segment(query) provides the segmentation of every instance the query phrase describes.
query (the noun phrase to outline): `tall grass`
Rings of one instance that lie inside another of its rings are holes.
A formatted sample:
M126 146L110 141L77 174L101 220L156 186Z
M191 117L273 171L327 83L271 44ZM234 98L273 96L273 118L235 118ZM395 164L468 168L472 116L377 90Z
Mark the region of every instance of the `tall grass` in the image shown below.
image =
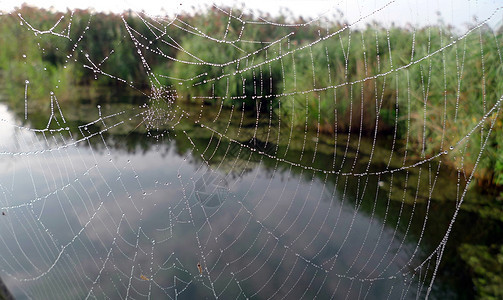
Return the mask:
M277 26L273 23L301 24L306 21L287 15L262 18L234 10L230 16L227 11L213 8L190 15L151 19L141 14L127 13L123 15L106 14L77 11L65 14L25 7L18 11L35 29L48 30L64 15L54 32L69 36L64 38L49 34L36 34L15 14L5 14L0 17L0 69L9 99L22 106L26 79L30 82L30 98L46 98L51 89L71 99L73 85L127 86L132 82L137 89L166 86L176 93L179 101L201 101L218 105L244 105L249 109L272 111L288 123L298 128L328 134L339 132L398 138L397 149L407 149L411 158L422 159L447 150L451 164L469 173L478 161L476 176L486 183L503 185L503 129L499 108L488 114L503 93L503 63L501 57L502 31L480 26L466 34L440 24L424 28L392 27L370 24L362 28L346 27L342 19L324 20L304 26ZM483 147L485 152L478 160L478 154ZM71 31L67 30L71 20Z
M295 34L280 41L287 31L276 36L276 44L259 44L261 52L245 43L238 44L246 53L257 51L250 59L237 60L245 55L230 45L191 35L182 40L181 47L191 54L196 54L202 61L196 62L183 50L176 57L185 62L173 64L173 74L181 80L170 80L179 95L195 99L204 98L209 102L220 103L217 98L224 97L224 104L240 103L246 100L264 101L263 106L267 106L271 97L275 99L274 111L299 128L328 133L341 132L360 132L369 136L385 134L409 142L400 146L418 159L432 156L444 151L451 151L448 157L450 163L469 174L478 162L476 176L484 183L503 185L503 146L502 123L497 106L492 114L487 114L503 94L501 49L503 36L500 30L495 32L486 26L480 26L467 34L454 32L452 28L441 25L415 29L397 27L385 28L375 24L362 29L344 28L334 22L324 34L312 35L310 39L297 39ZM263 41L260 36L254 34L255 41ZM478 154L483 148L485 153L478 160ZM212 65L228 63L223 67ZM215 36L218 32L212 32L207 35ZM490 128L492 133L486 141ZM195 63L188 66L185 61ZM203 75L193 79L193 75Z

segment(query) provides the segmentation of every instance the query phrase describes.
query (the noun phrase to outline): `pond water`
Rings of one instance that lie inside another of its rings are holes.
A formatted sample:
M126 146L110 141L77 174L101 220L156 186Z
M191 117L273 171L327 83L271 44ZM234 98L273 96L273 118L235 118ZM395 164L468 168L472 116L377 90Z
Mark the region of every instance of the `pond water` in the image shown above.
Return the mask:
M455 203L443 201L457 192L450 171L434 161L411 169L368 176L343 175L392 169L404 163L399 151L390 152L392 140L359 138L358 133L326 137L291 129L286 122L279 124L269 112L259 116L237 107L233 110L205 106L149 107L132 103L108 103L98 107L93 101L74 104L57 103L52 110L30 111L26 121L22 110L16 111L4 104L0 106L1 169L0 174L2 215L0 230L0 267L3 280L17 299L123 298L184 299L222 298L293 299L301 298L370 299L415 299L426 295L437 261L437 249L455 210ZM431 298L459 297L463 294L440 272L432 287Z

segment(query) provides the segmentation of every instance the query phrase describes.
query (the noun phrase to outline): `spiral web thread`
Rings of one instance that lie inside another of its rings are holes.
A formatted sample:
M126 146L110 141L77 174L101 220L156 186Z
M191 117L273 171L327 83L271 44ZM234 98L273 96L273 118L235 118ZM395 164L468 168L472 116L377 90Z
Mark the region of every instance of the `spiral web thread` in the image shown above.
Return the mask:
M278 24L258 15L251 19L237 10L212 6L229 17L217 35L211 35L175 16L162 18L135 12L152 35L143 35L123 17L124 26L151 87L147 93L137 84L108 73L105 66L113 51L103 58L85 54L83 68L122 84L123 88L143 93L147 102L142 105L113 112L98 104L94 121L74 127L65 118L65 105L56 92L49 95L51 111L46 128L34 128L13 119L2 119L1 128L12 135L2 142L1 210L5 212L0 239L2 277L15 294L35 299L78 298L189 298L196 296L230 299L264 298L426 299L432 291L448 238L474 175L462 165L467 152L477 155L471 170L476 170L495 125L499 121L502 98L490 99L485 95L485 74L480 74L484 107L473 126L464 127L456 121L463 104L460 95L467 39L480 34L480 63L484 65L483 45L490 43L500 56L500 39L483 40L480 33L499 10L455 37L443 36L443 40L416 44L415 30L411 30L411 56L408 62L390 60L376 75L369 72L357 80L336 81L334 73L349 71L352 53L349 43L361 44L365 71L371 48L382 48L378 39L369 40L359 31L366 22L394 5L394 0L338 30L319 31L311 43L297 45L290 41L296 28L325 27L325 15L300 24ZM441 147L427 155L426 129L416 145L411 142L411 124L418 107L412 103L421 98L425 129L427 121L432 72L443 71L445 103L437 124L442 133ZM451 218L434 247L424 247L436 192L443 187L436 182L450 160L456 160L457 184ZM145 134L159 146L145 157L156 162L148 168L114 147L106 133L145 126ZM347 104L352 128L338 128L338 112L335 108L330 156L319 154L318 149L328 147L322 140L321 100L311 107L308 100L324 98ZM222 62L205 60L186 50L169 34L179 30L217 47L233 47L242 52L238 58ZM70 38L72 12L49 29L36 29L20 14L20 21L39 38L50 34L74 44L68 59L86 47L80 41L94 29L92 20L77 41ZM200 73L187 78L176 78L169 69L162 73L152 69L145 52L175 64L202 65L223 71L217 76ZM386 164L373 165L381 135L380 118L384 118L382 102L390 89L395 96L391 129L393 139L387 142ZM246 41L246 31L255 26L292 28L291 33L270 42L266 36ZM361 140L368 111L362 102L368 92L375 96L375 117L370 145ZM179 160L167 161L162 154L165 144L174 143L175 138L191 145ZM206 93L217 85L228 85L233 79L242 83L243 95ZM456 61L458 90L447 90L447 60ZM187 99L178 92L186 88L203 90L203 94L190 97L197 105L189 110L178 102ZM187 60L166 55L160 45L187 52ZM290 113L306 121L304 126L293 126L293 116L277 112L290 104ZM25 119L30 121L29 81L25 82ZM344 71L332 68L336 53L345 57ZM408 76L410 69L422 67L420 83ZM246 93L245 75L253 74L253 94ZM299 72L312 72L312 82L297 82ZM452 126L458 126L462 136L454 141L448 137ZM309 69L295 69L300 59L311 58ZM312 58L316 47L326 52L324 60ZM428 46L428 55L416 56L413 49ZM228 33L232 21L241 24L239 33ZM241 50L243 44L260 45L252 53ZM410 92L413 84L421 85L423 96ZM478 148L468 142L474 135L481 136ZM386 50L396 42L388 30ZM284 83L281 91L266 82ZM198 143L201 132L210 139ZM405 141L398 138L400 130L405 130ZM349 99L337 93L348 89ZM399 112L405 112L406 120L399 120ZM245 123L251 114L256 123ZM412 234L413 223L421 229ZM431 63L437 57L443 65ZM278 110L260 108L275 105ZM274 66L282 71L272 74ZM411 154L421 152L419 159Z

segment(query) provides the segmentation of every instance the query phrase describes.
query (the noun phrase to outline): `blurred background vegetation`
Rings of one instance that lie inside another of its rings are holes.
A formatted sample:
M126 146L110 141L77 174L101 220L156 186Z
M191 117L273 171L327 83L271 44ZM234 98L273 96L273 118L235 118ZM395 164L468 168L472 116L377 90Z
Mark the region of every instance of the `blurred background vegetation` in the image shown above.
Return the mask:
M153 18L130 12L122 15L98 13L82 10L63 13L23 6L14 13L0 15L0 66L1 92L13 107L24 108L25 90L29 86L30 109L48 111L49 91L53 91L63 103L92 98L93 94L109 93L112 102L114 89L125 89L155 97L155 91L168 88L176 101L200 103L217 107L245 106L257 112L265 112L276 115L285 123L300 129L327 136L337 133L389 138L398 152L407 154L409 161L420 161L448 150L445 161L464 178L474 175L473 188L484 197L470 197L463 208L482 218L503 222L503 126L500 112L503 89L502 28L494 29L482 25L467 33L443 24L422 28L406 27L384 27L376 23L349 29L343 19L329 19L304 26L306 20L290 15L266 16L267 21L234 9L232 18L225 11L214 8L192 14L180 15L175 18ZM503 295L502 245L495 239L488 245L465 244L457 250L472 274L476 293L480 298L502 299Z
M396 133L399 140L407 140L407 150L421 159L455 146L461 155L452 155L452 164L470 174L476 161L481 143L487 144L474 174L480 185L493 187L503 185L503 123L496 110L485 118L485 114L495 105L503 93L501 45L503 30L480 26L465 36L442 24L425 28L382 27L373 23L364 28L348 29L343 21L333 21L305 26L277 26L262 22L243 25L241 20L253 20L254 16L234 10L234 18L215 8L189 15L153 20L139 14L127 13L123 15L97 13L81 10L66 13L54 12L24 6L14 13L2 15L0 25L0 65L4 93L17 104L23 105L25 84L28 79L30 100L46 99L49 91L54 91L62 99L74 99L76 87L89 87L78 93L91 93L99 87L130 87L147 93L155 87L167 87L176 92L178 100L198 102L201 98L218 105L250 105L265 111L272 111L300 128L326 133L359 131L368 136ZM305 24L304 20L288 16L278 16L269 23ZM468 129L477 126L477 130L467 138L468 143L456 144L468 133ZM485 142L490 127L493 132ZM56 24L51 33L41 31L50 29Z

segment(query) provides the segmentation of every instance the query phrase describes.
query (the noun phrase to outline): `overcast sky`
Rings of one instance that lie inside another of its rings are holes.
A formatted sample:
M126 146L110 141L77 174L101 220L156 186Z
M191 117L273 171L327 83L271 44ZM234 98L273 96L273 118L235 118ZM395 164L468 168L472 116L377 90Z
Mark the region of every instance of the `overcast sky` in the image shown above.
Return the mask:
M310 18L316 17L323 14L341 11L351 23L371 13L375 12L368 20L376 19L382 23L387 23L424 25L435 23L439 18L437 14L439 12L444 22L458 26L472 22L475 15L480 20L486 19L496 11L490 22L490 26L497 26L502 24L503 12L503 0L370 0L256 0L250 1L218 0L213 2L216 6L224 6L240 8L246 2L245 8L259 10L273 14L278 13L281 7L287 7L295 14ZM172 14L182 11L190 11L192 7L202 7L212 2L200 0L142 0L138 1L124 0L55 0L51 1L45 0L29 0L25 1L9 0L0 0L0 10L9 11L25 2L31 5L46 8L52 7L58 10L63 10L77 8L91 8L97 11L118 12L130 9L137 11L144 11L150 14L158 14L162 13Z

